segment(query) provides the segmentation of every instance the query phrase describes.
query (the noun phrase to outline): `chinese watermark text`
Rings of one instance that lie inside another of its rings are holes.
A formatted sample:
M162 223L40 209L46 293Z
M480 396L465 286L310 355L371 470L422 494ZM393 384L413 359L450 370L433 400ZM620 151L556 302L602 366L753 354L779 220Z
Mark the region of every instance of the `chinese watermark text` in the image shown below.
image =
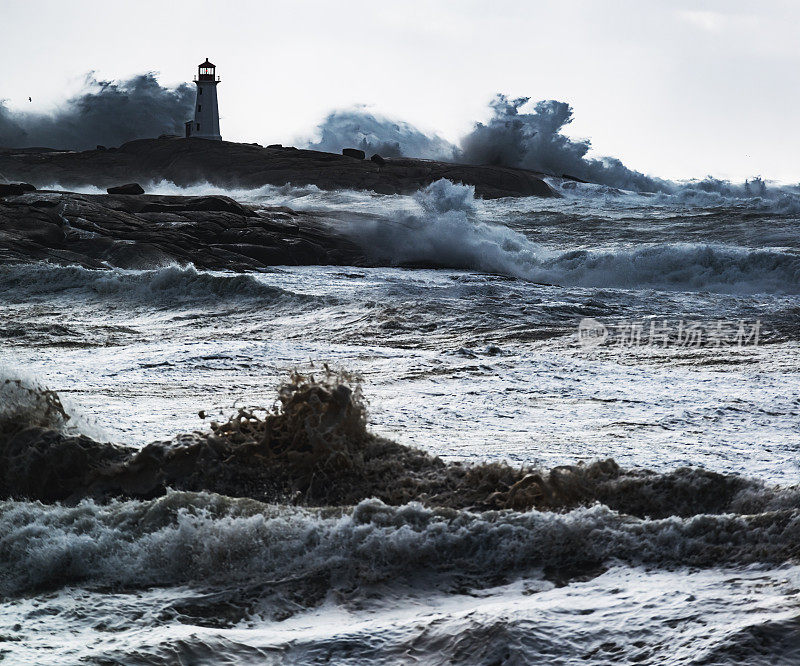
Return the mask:
M628 347L741 347L758 345L761 326L760 319L750 322L742 320L720 320L703 322L695 321L659 319L649 319L638 321L622 321L614 323L604 323L594 318L584 318L579 322L577 334L579 344L583 347L613 346Z

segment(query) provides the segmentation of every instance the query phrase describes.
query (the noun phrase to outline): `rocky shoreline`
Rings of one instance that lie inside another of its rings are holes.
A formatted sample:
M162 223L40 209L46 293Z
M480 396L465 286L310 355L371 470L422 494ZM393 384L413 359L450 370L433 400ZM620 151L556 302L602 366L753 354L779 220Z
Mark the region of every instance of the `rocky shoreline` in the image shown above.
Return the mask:
M474 186L477 196L487 198L514 196L558 197L557 193L542 179L543 174L527 170L496 166L463 165L437 161L405 158L362 159L352 156L278 146L264 147L258 145L191 138L164 137L157 139L142 139L129 142L119 147L77 152L52 150L48 148L0 149L0 180L20 180L42 187L55 184L65 187L89 184L104 188L134 181L145 184L167 180L181 186L206 183L225 188L256 188L268 185L314 185L325 190L342 189L367 190L382 194L404 194L413 192L442 178Z
M0 179L23 182L0 184L0 264L40 261L93 268L149 269L171 264L193 264L199 269L245 271L280 265L371 265L364 250L337 230L337 221L314 213L300 212L284 207L251 208L224 196L160 196L143 194L139 183L172 182L182 187L204 182L218 188L256 188L268 185L313 185L323 189L367 190L382 194L412 193L441 179L474 186L477 197L493 198L508 196L559 196L538 174L525 170L491 166L473 166L404 158L362 159L363 153L354 150L342 155L286 147L166 137L132 141L115 148L78 152L44 148L0 149ZM115 194L94 195L55 190L36 190L49 185L67 186L90 185L107 189Z
M252 209L224 196L93 195L50 191L36 191L0 198L0 264L40 261L93 268L149 269L171 264L194 264L198 269L246 271L277 265L364 265L368 263L362 249L336 231L334 220L282 207Z

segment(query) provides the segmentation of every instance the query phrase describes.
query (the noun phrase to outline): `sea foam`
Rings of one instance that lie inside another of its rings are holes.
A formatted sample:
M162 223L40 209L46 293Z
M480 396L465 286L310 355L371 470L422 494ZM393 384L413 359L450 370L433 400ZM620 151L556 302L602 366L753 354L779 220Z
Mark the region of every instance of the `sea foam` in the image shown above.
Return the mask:
M755 562L774 563L796 558L800 532L800 512L789 510L757 515L702 515L651 520L622 515L604 506L581 507L566 513L540 512L472 512L428 508L416 503L391 507L377 500L366 500L342 512L265 505L208 494L172 492L152 501L116 501L104 506L87 499L75 506L44 506L38 503L0 502L0 590L5 595L82 582L106 585L147 586L185 582L266 584L321 576L331 588L350 589L380 582L410 582L428 574L445 581L455 578L469 579L478 587L495 582L499 571L505 576L532 575L543 567L578 567L618 561L664 566L687 565L702 567Z
M718 244L669 243L645 244L628 248L557 250L537 244L518 231L478 219L473 187L440 180L419 191L414 197L418 211L397 213L389 220L352 220L347 232L363 246L376 262L392 265L411 264L494 272L532 281L566 286L709 291L728 293L800 293L800 254L770 249L750 249Z

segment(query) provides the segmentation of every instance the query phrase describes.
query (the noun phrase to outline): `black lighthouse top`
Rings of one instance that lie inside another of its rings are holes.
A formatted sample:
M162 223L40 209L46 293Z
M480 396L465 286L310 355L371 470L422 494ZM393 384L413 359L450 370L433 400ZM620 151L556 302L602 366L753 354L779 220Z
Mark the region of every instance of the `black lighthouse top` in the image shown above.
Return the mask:
M202 81L203 80L213 81L215 78L215 65L213 64L206 58L205 62L200 64L198 67L198 79Z

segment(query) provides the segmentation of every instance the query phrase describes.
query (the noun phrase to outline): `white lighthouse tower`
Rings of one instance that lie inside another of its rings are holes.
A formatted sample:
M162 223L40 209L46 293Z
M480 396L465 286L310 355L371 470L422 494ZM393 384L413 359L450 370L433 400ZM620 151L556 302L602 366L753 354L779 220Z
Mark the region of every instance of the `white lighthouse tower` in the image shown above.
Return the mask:
M221 141L217 95L217 86L220 81L215 74L215 66L208 59L198 66L198 74L194 81L197 87L196 99L194 113L194 121L186 121L186 137L193 137Z

